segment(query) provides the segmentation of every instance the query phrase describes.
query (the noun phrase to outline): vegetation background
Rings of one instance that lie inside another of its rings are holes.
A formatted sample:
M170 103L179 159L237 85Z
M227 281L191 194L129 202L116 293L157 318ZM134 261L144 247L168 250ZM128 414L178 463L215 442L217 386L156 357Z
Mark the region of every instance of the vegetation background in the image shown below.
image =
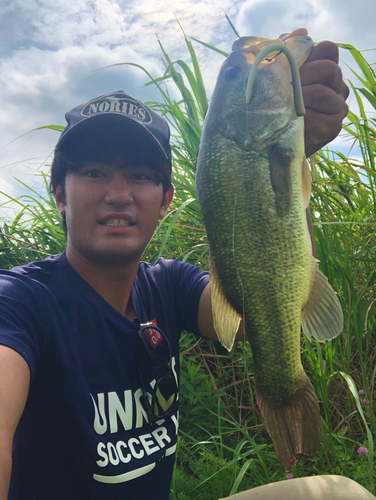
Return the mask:
M323 437L321 450L313 457L302 457L292 471L294 477L323 474L338 474L353 478L375 495L374 442L376 431L375 401L376 349L376 246L374 212L376 207L376 75L372 65L352 45L341 45L353 55L354 83L350 83L357 100L358 109L349 112L343 131L349 139L349 156L355 144L360 147L361 158L352 159L337 151L322 150L310 159L313 188L310 206L321 269L340 297L345 317L344 333L333 340L321 345L302 336L301 348L304 367L314 384L321 406ZM181 339L181 386L180 433L176 465L171 494L174 500L202 499L213 500L274 481L285 480L286 474L278 463L271 441L264 428L255 400L253 378L253 360L248 342L237 345L230 354L220 344L197 339L185 332ZM208 269L208 244L195 192L195 165L201 130L209 104L198 61L191 41L185 37L190 64L182 60L172 61L160 43L166 69L164 75L155 79L143 68L135 64L150 77L149 85L157 85L160 91L160 101L146 103L167 118L172 128L173 180L176 191L174 201L145 252L144 259L153 262L161 256L180 259ZM62 223L52 196L48 191L48 175L44 175L46 193L44 197L29 188L30 194L14 200L4 192L12 205L18 207L18 215L12 220L0 219L0 268L7 269L62 252L66 244ZM181 96L179 101L170 96L171 85L175 86ZM360 447L365 448L364 455L357 453ZM64 127L48 126L61 132ZM227 54L207 45L208 49Z

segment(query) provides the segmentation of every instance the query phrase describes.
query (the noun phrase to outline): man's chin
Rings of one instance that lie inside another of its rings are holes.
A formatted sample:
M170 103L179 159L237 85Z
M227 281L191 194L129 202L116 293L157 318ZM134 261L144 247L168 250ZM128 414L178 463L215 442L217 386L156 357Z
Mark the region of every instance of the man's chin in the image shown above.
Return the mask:
M139 250L128 248L101 248L97 249L93 248L86 248L80 252L88 262L99 267L111 268L115 267L117 268L140 262L142 254Z

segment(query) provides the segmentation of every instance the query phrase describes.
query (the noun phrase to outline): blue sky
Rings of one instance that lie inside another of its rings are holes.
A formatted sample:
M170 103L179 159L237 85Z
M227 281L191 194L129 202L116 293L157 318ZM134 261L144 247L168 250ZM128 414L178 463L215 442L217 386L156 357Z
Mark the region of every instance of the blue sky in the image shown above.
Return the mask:
M40 171L47 171L53 149L59 134L51 130L29 132L34 128L51 124L65 125L64 115L67 110L98 95L122 88L142 101L157 97L157 92L150 87L143 87L146 79L141 70L127 66L120 66L102 71L94 71L112 64L130 62L141 64L155 77L163 75L163 67L157 35L172 59L182 58L187 61L188 55L181 30L176 21L177 16L186 34L217 46L229 52L235 36L224 16L225 10L242 36L253 35L273 38L299 27L306 27L315 41L326 39L355 45L359 49L376 48L374 21L376 17L376 4L375 0L282 0L197 0L174 1L113 0L0 0L0 89L0 190L14 196L24 193L25 189L15 181L14 176L43 193ZM223 58L194 42L209 96L213 88ZM346 78L351 76L344 63L352 63L351 57L343 51L341 63ZM346 151L347 143L338 138L335 145ZM375 60L376 51L365 53L371 62ZM350 106L357 112L355 100L350 98ZM6 213L0 207L0 218ZM5 200L0 194L0 202Z

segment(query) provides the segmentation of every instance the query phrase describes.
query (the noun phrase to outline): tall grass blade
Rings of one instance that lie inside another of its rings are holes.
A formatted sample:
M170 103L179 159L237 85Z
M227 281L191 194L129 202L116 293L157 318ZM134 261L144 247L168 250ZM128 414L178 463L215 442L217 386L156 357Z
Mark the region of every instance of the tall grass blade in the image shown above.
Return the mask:
M373 437L366 420L361 404L357 389L354 381L351 376L343 372L338 373L345 379L352 394L355 400L355 402L366 429L368 444L368 451L369 469L371 488L371 493L374 494L375 492L373 471L374 469L373 465L374 461L374 444Z
M193 37L189 37L204 46L222 55L227 58L229 54L229 53L226 52L214 46L197 39L198 38Z
M230 19L226 12L225 11L225 15L226 19L230 25L232 29L238 38L240 37L240 36L238 32Z

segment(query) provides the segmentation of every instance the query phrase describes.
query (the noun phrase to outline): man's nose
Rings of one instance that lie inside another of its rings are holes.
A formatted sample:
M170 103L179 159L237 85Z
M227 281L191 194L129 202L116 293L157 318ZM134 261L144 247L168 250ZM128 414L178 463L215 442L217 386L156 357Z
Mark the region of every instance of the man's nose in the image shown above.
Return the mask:
M127 179L124 172L119 171L114 174L111 178L105 198L106 203L110 203L118 205L129 204L133 202L133 198L131 185Z

